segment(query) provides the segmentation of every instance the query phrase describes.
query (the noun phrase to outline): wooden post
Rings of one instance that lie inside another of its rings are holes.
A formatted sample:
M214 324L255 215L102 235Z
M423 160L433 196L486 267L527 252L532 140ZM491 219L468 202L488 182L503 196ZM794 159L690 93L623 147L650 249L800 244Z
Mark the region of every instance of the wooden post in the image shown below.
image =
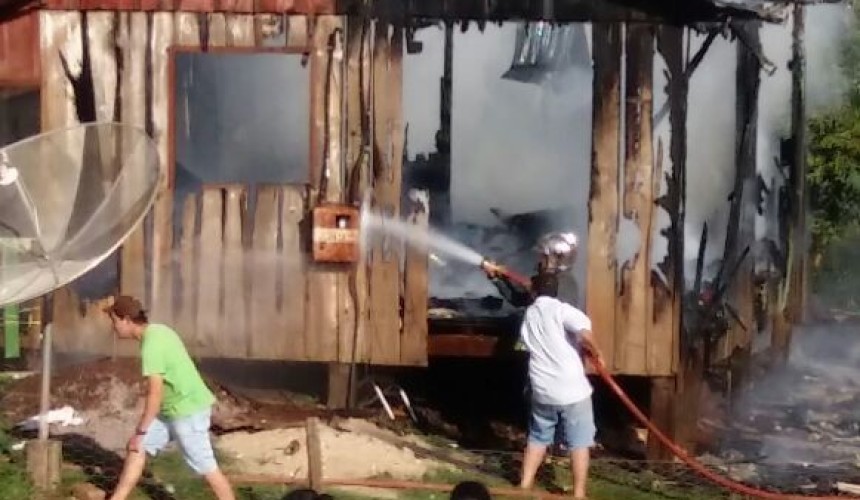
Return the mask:
M628 221L628 227L636 227L638 231L637 253L627 262L618 264L621 268L621 280L616 312L616 366L628 374L647 374L647 359L652 299L650 291L651 264L650 253L652 234L652 211L654 203L653 183L652 110L653 61L654 49L654 26L636 24L628 25L625 39L626 53L625 124L625 147L622 208L624 220ZM624 229L619 229L619 237L624 237ZM633 237L628 230L627 237Z
M723 280L728 282L727 302L736 308L743 325L732 322L720 356L725 358L739 354L742 360L752 348L752 340L756 327L754 313L754 291L752 258L748 255L738 264L745 251L753 245L757 197L754 181L756 177L757 129L761 63L756 53L760 49L760 23L751 20L736 27L745 34L745 41L738 40L737 45L738 62L736 76L736 150L735 161L736 171L725 243ZM742 380L732 379L732 385L741 384ZM738 269L733 276L729 274L736 265Z
M445 32L443 58L443 74L440 81L440 129L436 139L436 147L439 157L437 165L444 172L437 174L441 182L440 190L435 193L439 196L431 200L432 204L430 218L432 225L443 227L451 223L450 187L451 175L451 158L452 109L453 89L453 51L454 45L453 34L454 26L452 21L446 21L445 26Z
M675 431L674 423L675 419L675 398L676 392L675 377L651 377L650 418L661 431L668 436L675 436ZM672 453L659 442L656 438L649 433L646 455L649 460L668 460L672 458Z
M328 363L328 380L327 407L330 409L342 409L347 407L350 401L354 400L350 393L352 388L350 383L351 365L347 363L334 363Z
M806 218L808 203L806 192L807 163L806 159L807 145L806 132L805 87L804 83L806 62L804 45L805 13L803 4L795 4L793 12L792 51L793 55L791 63L792 77L792 143L793 149L790 179L792 188L790 208L789 268L789 274L784 278L788 287L788 299L781 310L775 311L772 345L775 354L783 359L787 357L790 348L792 324L797 321L804 321L806 312L808 287L808 240Z
M672 170L666 195L657 201L669 214L671 223L668 235L669 242L667 260L661 267L667 280L668 294L657 287L653 289L655 310L659 307L665 308L663 314L671 316L664 324L654 323L655 328L669 329L671 337L671 371L676 376L653 378L651 389L651 417L658 427L671 436L682 446L688 447L697 422L700 381L703 366L697 362L702 356L688 356L691 346L683 336L683 303L685 290L684 267L683 263L685 227L686 177L687 108L689 85L689 71L684 62L684 29L676 26L661 26L658 33L658 49L665 61L668 73L668 86L669 114L671 136L669 148ZM650 434L646 451L650 459L668 459L668 451Z
M618 213L619 140L620 118L620 69L622 51L621 40L622 25L617 23L594 23L593 28L593 123L591 181L589 199L588 262L586 303L587 313L592 320L598 343L605 356L605 361L610 369L615 369L615 308L617 288L616 273L617 269L615 244Z
M306 444L308 456L308 486L319 492L322 486L323 470L321 444L321 440L319 432L319 420L316 416L306 419Z
M27 470L35 486L43 490L53 490L60 482L62 458L62 451L61 442L49 440L49 425L47 417L50 409L50 384L52 360L52 323L47 323L45 327L42 350L42 373L40 403L40 418L38 434L38 440L29 442L27 446Z

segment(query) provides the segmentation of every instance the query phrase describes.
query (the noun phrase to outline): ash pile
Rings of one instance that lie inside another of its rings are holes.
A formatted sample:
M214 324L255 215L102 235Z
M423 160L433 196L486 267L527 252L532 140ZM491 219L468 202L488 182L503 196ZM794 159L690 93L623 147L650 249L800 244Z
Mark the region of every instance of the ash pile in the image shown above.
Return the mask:
M705 461L737 480L767 488L802 493L860 493L860 323L829 323L797 328L788 363L754 379L735 402L720 437L717 456L705 456Z

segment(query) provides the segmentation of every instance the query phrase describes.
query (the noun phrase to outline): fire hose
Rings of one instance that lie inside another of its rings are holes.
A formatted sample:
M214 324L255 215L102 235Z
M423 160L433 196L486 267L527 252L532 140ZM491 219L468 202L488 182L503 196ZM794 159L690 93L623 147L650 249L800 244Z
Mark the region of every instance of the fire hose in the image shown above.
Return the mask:
M845 496L815 496L784 494L752 487L728 478L709 469L699 461L692 457L682 448L665 435L636 405L629 397L602 363L591 362L597 374L641 424L645 426L651 434L676 457L702 477L730 491L750 497L773 500L834 500L848 498ZM481 266L494 272L503 275L514 282L530 290L530 282L525 278L495 263L484 261Z

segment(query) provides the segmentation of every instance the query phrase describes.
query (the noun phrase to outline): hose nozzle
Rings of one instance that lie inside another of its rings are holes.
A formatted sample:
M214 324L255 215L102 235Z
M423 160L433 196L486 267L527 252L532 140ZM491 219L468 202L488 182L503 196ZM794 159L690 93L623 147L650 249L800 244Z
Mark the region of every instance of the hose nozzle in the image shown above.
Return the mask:
M492 276L504 273L504 268L500 265L488 259L484 258L481 263L480 266L484 272L491 276Z

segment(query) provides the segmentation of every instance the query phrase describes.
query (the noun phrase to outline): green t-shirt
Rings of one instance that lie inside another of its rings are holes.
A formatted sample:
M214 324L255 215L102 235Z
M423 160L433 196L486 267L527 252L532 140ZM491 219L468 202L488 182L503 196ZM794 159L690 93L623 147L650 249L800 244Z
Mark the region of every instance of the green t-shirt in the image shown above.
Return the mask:
M169 420L191 415L204 410L214 404L215 398L204 382L178 334L168 326L157 324L149 324L145 330L142 341L141 351L143 375L146 377L158 374L164 378L164 386L161 410L161 415Z

